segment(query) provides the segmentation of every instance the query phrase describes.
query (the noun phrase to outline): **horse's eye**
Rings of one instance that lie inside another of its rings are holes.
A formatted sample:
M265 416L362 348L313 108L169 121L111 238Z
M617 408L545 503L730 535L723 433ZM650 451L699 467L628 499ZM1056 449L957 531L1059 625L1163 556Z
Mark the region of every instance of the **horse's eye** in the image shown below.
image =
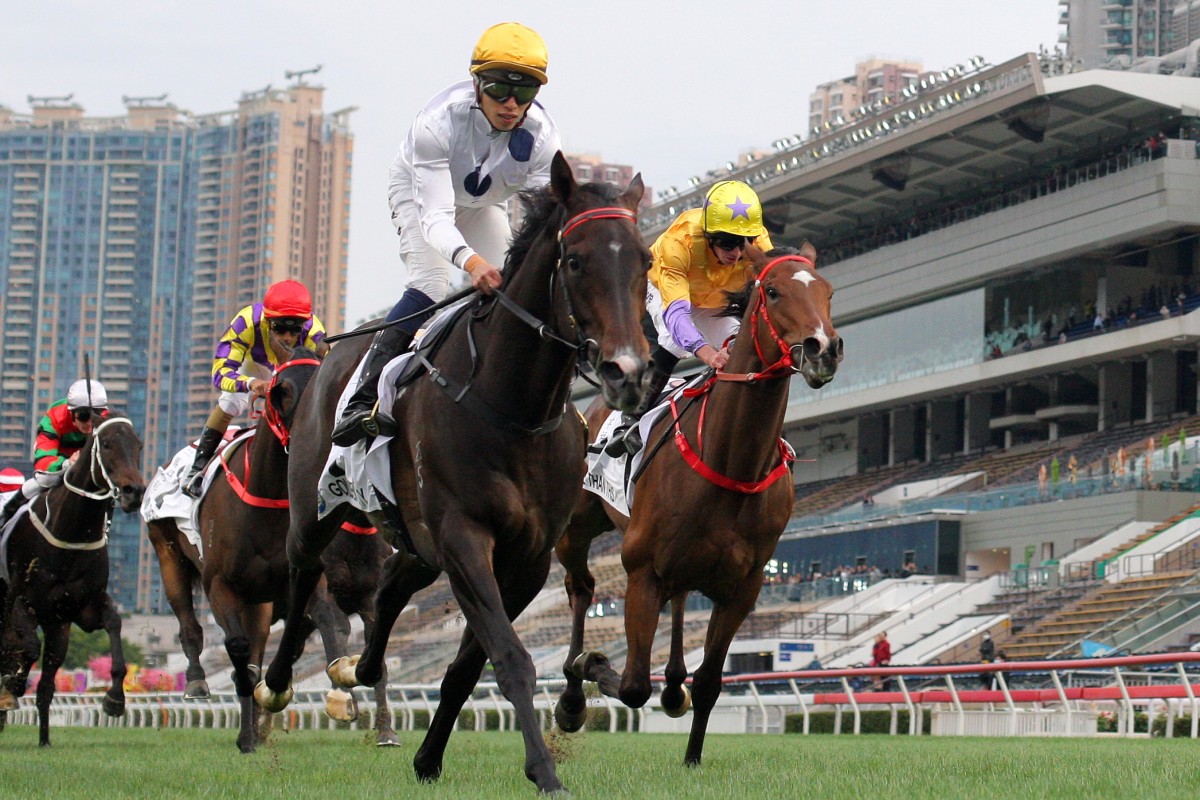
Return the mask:
M581 263L577 255L572 254L567 257L566 262L568 269L573 272L578 272L581 268Z
M647 273L652 269L653 265L653 259L648 260L646 266L646 271Z
M766 286L765 292L768 298L772 300L778 299L778 293L773 286Z

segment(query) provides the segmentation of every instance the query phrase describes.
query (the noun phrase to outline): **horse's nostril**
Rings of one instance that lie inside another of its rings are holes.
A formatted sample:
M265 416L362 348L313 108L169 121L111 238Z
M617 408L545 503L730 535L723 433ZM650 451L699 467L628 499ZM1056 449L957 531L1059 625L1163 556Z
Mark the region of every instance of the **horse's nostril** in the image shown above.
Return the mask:
M615 361L605 361L600 364L598 371L601 378L607 383L612 384L621 382L625 377L625 372Z

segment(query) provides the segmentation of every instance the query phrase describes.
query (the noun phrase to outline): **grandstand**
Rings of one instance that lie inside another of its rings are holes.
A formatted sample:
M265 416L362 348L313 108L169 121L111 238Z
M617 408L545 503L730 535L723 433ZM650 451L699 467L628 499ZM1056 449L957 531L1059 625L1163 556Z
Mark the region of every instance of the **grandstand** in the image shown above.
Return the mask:
M825 665L863 663L874 632L888 630L898 664L975 660L985 629L1013 659L1074 652L1085 639L1136 651L1193 644L1200 631L1191 621L1199 564L1191 541L1200 494L1200 164L1200 79L1105 69L1073 73L1060 61L1026 54L1002 63L948 71L920 90L725 174L756 186L774 241L793 246L808 238L818 248L818 266L835 287L834 320L846 342L846 358L835 380L821 391L794 384L784 432L800 459L794 470L797 504L757 613L747 620L738 663L761 650L779 657L781 643L800 644ZM393 680L437 679L458 643L453 600L431 588L414 599L420 608L400 619L392 644L405 664ZM570 629L557 565L542 598L516 623L543 674L558 672ZM609 613L590 619L588 643L623 661L619 615L624 583L613 542L593 560ZM650 242L684 209L700 205L706 183L643 212L642 231ZM687 611L689 664L703 643L704 603L696 601ZM586 406L590 391L581 387L574 400Z

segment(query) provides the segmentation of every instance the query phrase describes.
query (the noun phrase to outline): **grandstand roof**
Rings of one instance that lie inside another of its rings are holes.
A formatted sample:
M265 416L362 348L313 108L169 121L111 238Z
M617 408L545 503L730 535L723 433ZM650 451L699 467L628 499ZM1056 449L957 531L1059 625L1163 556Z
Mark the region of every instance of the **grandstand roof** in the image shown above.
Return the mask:
M797 145L729 175L752 183L763 199L768 223L783 241L794 242L804 238L826 243L862 224L889 217L906 208L944 201L986 183L998 183L1039 167L1068 161L1076 154L1165 126L1181 116L1200 115L1200 79L1098 70L1047 77L1034 53L1007 62L939 85L911 99ZM698 202L705 187L652 208L647 235L656 235L673 216L666 209L681 210ZM890 130L879 132L880 123L890 124ZM890 173L890 181L878 177L880 172Z

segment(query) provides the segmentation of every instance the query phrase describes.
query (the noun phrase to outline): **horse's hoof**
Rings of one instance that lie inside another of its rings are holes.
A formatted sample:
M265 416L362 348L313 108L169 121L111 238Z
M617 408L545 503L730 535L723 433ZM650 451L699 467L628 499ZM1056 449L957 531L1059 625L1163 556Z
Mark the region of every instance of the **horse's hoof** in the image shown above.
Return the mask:
M595 669L604 669L610 664L607 656L600 652L594 651L584 651L571 663L571 670L574 675L582 680L596 680L590 676Z
M102 702L102 707L105 714L111 717L122 717L125 713L125 703L124 699L115 699L105 695Z
M574 713L567 711L564 706L561 700L556 705L554 711L554 718L556 723L560 730L566 733L574 733L578 731L582 728L587 716L585 704L582 710Z
M378 747L396 747L400 746L400 741L394 732L390 731L378 733L376 745Z
M19 707L19 700L6 689L0 692L0 711L16 711Z
M679 690L681 698L677 706L669 707L666 691L660 699L664 713L671 718L681 718L691 707L691 697L690 690L685 686L680 686Z
M325 713L334 720L342 722L350 722L356 720L359 715L358 705L354 695L350 692L339 689L333 689L327 693L325 703Z
M186 685L183 697L186 700L205 700L210 699L210 690L207 683L204 679L189 681Z
M293 698L294 690L290 684L284 692L277 693L269 689L264 681L259 681L253 692L254 699L262 709L269 712L276 713L285 709Z
M355 674L355 669L361 658L361 655L343 656L331 661L326 670L327 675L334 684L343 689L353 688L360 685Z

